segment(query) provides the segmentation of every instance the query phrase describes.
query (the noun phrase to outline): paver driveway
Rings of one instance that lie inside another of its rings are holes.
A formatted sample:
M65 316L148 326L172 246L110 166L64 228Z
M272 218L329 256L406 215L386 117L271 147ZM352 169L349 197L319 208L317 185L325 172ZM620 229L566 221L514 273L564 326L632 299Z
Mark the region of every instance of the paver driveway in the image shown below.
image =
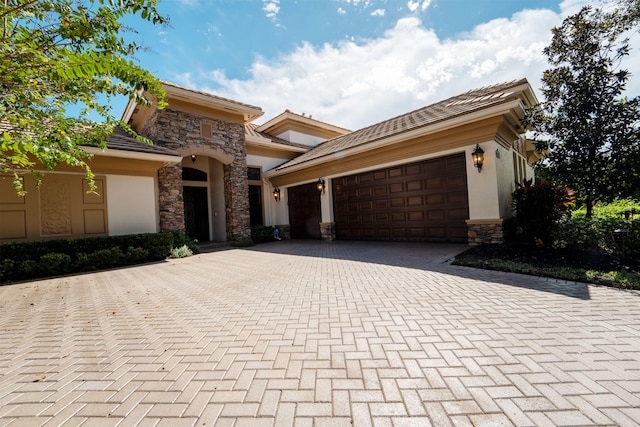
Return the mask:
M465 247L452 245L289 241L266 244L247 249L232 249L140 267L0 287L0 425L165 425L276 426L637 425L640 419L640 294L581 284L451 266L443 262Z

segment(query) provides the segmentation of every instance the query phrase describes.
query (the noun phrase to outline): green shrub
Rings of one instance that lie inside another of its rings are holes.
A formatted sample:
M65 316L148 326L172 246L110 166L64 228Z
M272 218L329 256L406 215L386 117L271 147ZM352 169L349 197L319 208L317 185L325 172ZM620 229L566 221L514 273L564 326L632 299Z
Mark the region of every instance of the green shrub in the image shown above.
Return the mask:
M190 248L186 245L182 245L182 246L177 248L173 248L170 255L170 258L183 258L188 257L193 255L193 253Z
M0 283L2 283L3 282L5 277L12 277L14 273L15 265L15 261L11 259L3 259L0 263Z
M0 265L0 281L4 282L93 270L163 260L171 253L173 239L171 233L148 233L142 234L74 239L64 239L22 242L13 242L0 245L0 251L2 258Z
M92 253L88 255L88 262L93 268L98 269L102 269L114 267L121 265L125 265L129 264L125 262L125 254L117 247L113 247L108 249L101 249Z
M518 184L518 188L512 195L512 201L517 225L517 229L525 243L536 243L542 246L552 246L554 231L560 221L570 215L569 209L575 200L572 191L564 186L545 181L540 181L533 184L530 179L522 185Z
M266 226L258 224L251 228L251 237L254 243L262 243L272 241L274 240L274 226Z
M555 247L614 253L640 259L640 218L628 221L622 218L609 217L588 219L583 217L574 217L561 223L555 233ZM619 232L626 229L626 233Z
M621 218L631 219L640 218L640 201L629 198L627 199L617 199L610 203L598 203L594 206L593 213L593 217L602 218L614 218L623 219ZM586 214L586 208L582 207L572 212L572 216L583 218Z
M171 232L173 240L172 249L180 248L183 246L187 246L193 254L201 253L195 241L185 233L179 230L175 230Z
M61 253L50 253L41 256L39 262L39 269L42 275L45 276L56 275L68 273L71 269L71 258L69 255Z

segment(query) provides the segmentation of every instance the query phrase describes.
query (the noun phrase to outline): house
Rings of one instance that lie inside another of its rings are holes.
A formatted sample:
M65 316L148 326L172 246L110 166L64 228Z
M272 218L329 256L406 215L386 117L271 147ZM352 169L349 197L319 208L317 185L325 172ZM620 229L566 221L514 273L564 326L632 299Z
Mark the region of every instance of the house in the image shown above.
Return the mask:
M24 199L16 201L3 188L0 194L0 239L30 239L67 235L112 234L140 231L184 230L199 241L242 241L250 238L250 226L260 224L277 226L283 236L292 238L368 240L491 242L502 241L502 222L511 216L510 197L516 182L533 177L532 164L539 158L531 143L523 137L525 130L521 123L525 108L538 103L530 86L525 79L473 90L353 132L288 110L260 125L253 124L264 112L258 107L165 82L168 107L162 110L129 102L122 118L136 131L154 141L154 146L145 146L120 134L110 138L106 152L88 148L95 155L92 165L104 189L99 196L83 194L81 175L63 171ZM59 200L63 193L67 211L54 212L52 200ZM61 185L64 180L75 181L74 187ZM13 226L23 221L23 228Z

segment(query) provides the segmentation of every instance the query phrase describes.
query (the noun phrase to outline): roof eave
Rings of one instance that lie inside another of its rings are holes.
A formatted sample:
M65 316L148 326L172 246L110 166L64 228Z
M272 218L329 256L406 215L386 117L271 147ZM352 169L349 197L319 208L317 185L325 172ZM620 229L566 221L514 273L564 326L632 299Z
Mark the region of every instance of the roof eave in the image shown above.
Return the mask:
M309 148L298 147L289 145L283 144L278 143L266 138L258 137L247 135L245 138L246 144L252 146L256 146L288 151L292 152L301 153L308 152Z
M166 165L176 164L182 161L182 156L178 155L174 155L154 153L149 153L134 151L111 149L108 148L104 150L98 147L82 146L82 149L89 154L96 156L101 156L117 158L123 158L137 160L141 160L161 162Z
M243 116L245 123L249 123L256 119L264 114L261 108L252 106L246 104L240 103L188 89L164 83L163 85L167 93L169 99L174 98L211 108L218 109L234 114L239 114Z

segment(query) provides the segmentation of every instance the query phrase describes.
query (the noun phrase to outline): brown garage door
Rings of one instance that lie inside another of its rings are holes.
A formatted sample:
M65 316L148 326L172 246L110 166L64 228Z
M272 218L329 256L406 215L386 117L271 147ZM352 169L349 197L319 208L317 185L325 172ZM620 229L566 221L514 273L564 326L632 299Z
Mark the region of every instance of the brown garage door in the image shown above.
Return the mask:
M334 210L336 227L336 235L337 239L354 240L442 241L467 241L467 227L465 221L468 217L468 205L465 158L463 153L459 154L333 179Z
M299 239L321 239L320 231L321 211L320 195L318 191L315 183L312 183L288 188L289 217L291 237Z

